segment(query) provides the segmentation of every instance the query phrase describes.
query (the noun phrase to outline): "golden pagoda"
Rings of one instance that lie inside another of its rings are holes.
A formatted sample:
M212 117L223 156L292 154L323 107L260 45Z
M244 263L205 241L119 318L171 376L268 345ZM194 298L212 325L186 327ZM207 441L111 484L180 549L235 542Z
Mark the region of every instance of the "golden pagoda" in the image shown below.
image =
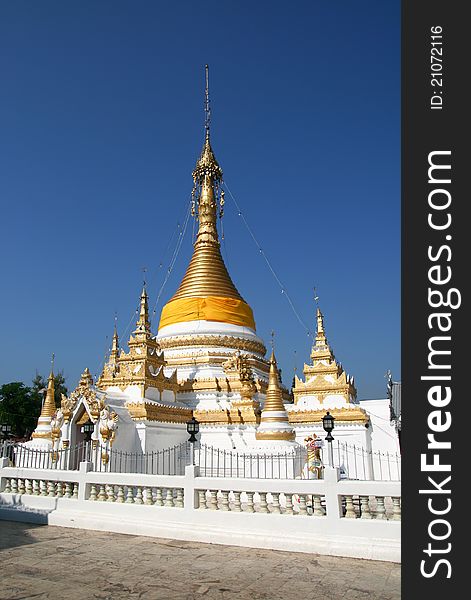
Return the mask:
M282 395L279 378L279 373L274 352L273 350L270 359L270 363L269 382L264 405L259 426L256 433L256 441L281 442L293 442L295 439L295 432L293 428L289 423L288 414L284 405Z
M51 422L56 410L54 395L55 391L54 386L54 377L53 368L52 368L49 376L45 400L44 400L36 428L32 434L32 438L35 440L52 440L52 433Z

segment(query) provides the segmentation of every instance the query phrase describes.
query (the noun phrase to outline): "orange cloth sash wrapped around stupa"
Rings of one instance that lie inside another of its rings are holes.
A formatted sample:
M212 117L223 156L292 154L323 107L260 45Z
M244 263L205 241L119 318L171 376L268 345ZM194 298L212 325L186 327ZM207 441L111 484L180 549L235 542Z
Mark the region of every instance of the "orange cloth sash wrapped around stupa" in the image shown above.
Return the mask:
M165 305L162 311L159 327L159 329L172 324L197 320L215 321L248 327L255 330L255 324L252 309L247 303L240 299L214 296L210 296L202 298L194 297L174 299Z

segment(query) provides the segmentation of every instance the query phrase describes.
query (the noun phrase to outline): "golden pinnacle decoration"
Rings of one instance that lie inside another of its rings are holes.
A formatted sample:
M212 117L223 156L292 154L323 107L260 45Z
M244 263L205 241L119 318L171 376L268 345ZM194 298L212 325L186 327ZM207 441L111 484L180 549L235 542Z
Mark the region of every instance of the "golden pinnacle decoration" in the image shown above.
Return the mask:
M278 370L273 349L270 360L269 380L265 402L262 412L260 425L256 433L256 440L274 441L278 440L289 441L294 441L295 437L294 429L289 424L289 418L283 402Z
M159 329L175 323L202 320L224 322L255 329L255 324L251 308L243 299L232 281L222 258L217 228L218 208L218 197L221 210L224 205L224 197L220 189L223 173L215 157L210 141L210 121L208 69L206 64L205 116L205 142L199 159L193 172L192 212L196 214L199 224L192 258L185 275L177 291L162 311Z
M317 331L311 353L312 365L304 365L305 382L300 379L295 374L295 384L293 389L294 403L298 404L302 398L314 396L321 404L328 395L343 396L348 404L356 399L356 390L353 377L348 376L339 362L338 364L326 338L324 322L324 316L318 306L316 310Z

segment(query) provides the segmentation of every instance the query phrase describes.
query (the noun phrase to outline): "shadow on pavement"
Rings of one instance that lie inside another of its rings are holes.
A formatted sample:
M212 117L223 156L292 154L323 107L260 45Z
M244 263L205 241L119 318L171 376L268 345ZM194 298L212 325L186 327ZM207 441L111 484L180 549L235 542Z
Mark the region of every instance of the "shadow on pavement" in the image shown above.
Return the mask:
M47 516L45 516L45 523L40 523L36 522L32 523L13 521L0 520L0 553L4 550L12 548L35 543L38 541L34 534L35 530L47 524Z

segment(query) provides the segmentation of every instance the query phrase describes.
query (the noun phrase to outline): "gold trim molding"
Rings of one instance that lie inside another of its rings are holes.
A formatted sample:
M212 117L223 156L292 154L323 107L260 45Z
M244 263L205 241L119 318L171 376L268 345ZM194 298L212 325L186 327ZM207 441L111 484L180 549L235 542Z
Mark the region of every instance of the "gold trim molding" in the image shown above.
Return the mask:
M369 417L365 410L356 406L354 407L329 409L330 414L336 419L336 423L358 423L365 424L369 423ZM317 423L322 423L322 418L325 414L325 409L314 410L292 410L288 411L289 422L292 424Z
M202 335L190 335L186 336L175 336L159 339L159 345L162 350L169 349L174 349L188 347L219 347L236 348L244 351L257 353L263 356L266 354L266 347L261 343L234 336Z
M193 416L193 412L189 407L188 409L179 407L169 407L162 405L149 402L127 402L126 407L130 415L133 420L142 420L177 423L185 423Z

